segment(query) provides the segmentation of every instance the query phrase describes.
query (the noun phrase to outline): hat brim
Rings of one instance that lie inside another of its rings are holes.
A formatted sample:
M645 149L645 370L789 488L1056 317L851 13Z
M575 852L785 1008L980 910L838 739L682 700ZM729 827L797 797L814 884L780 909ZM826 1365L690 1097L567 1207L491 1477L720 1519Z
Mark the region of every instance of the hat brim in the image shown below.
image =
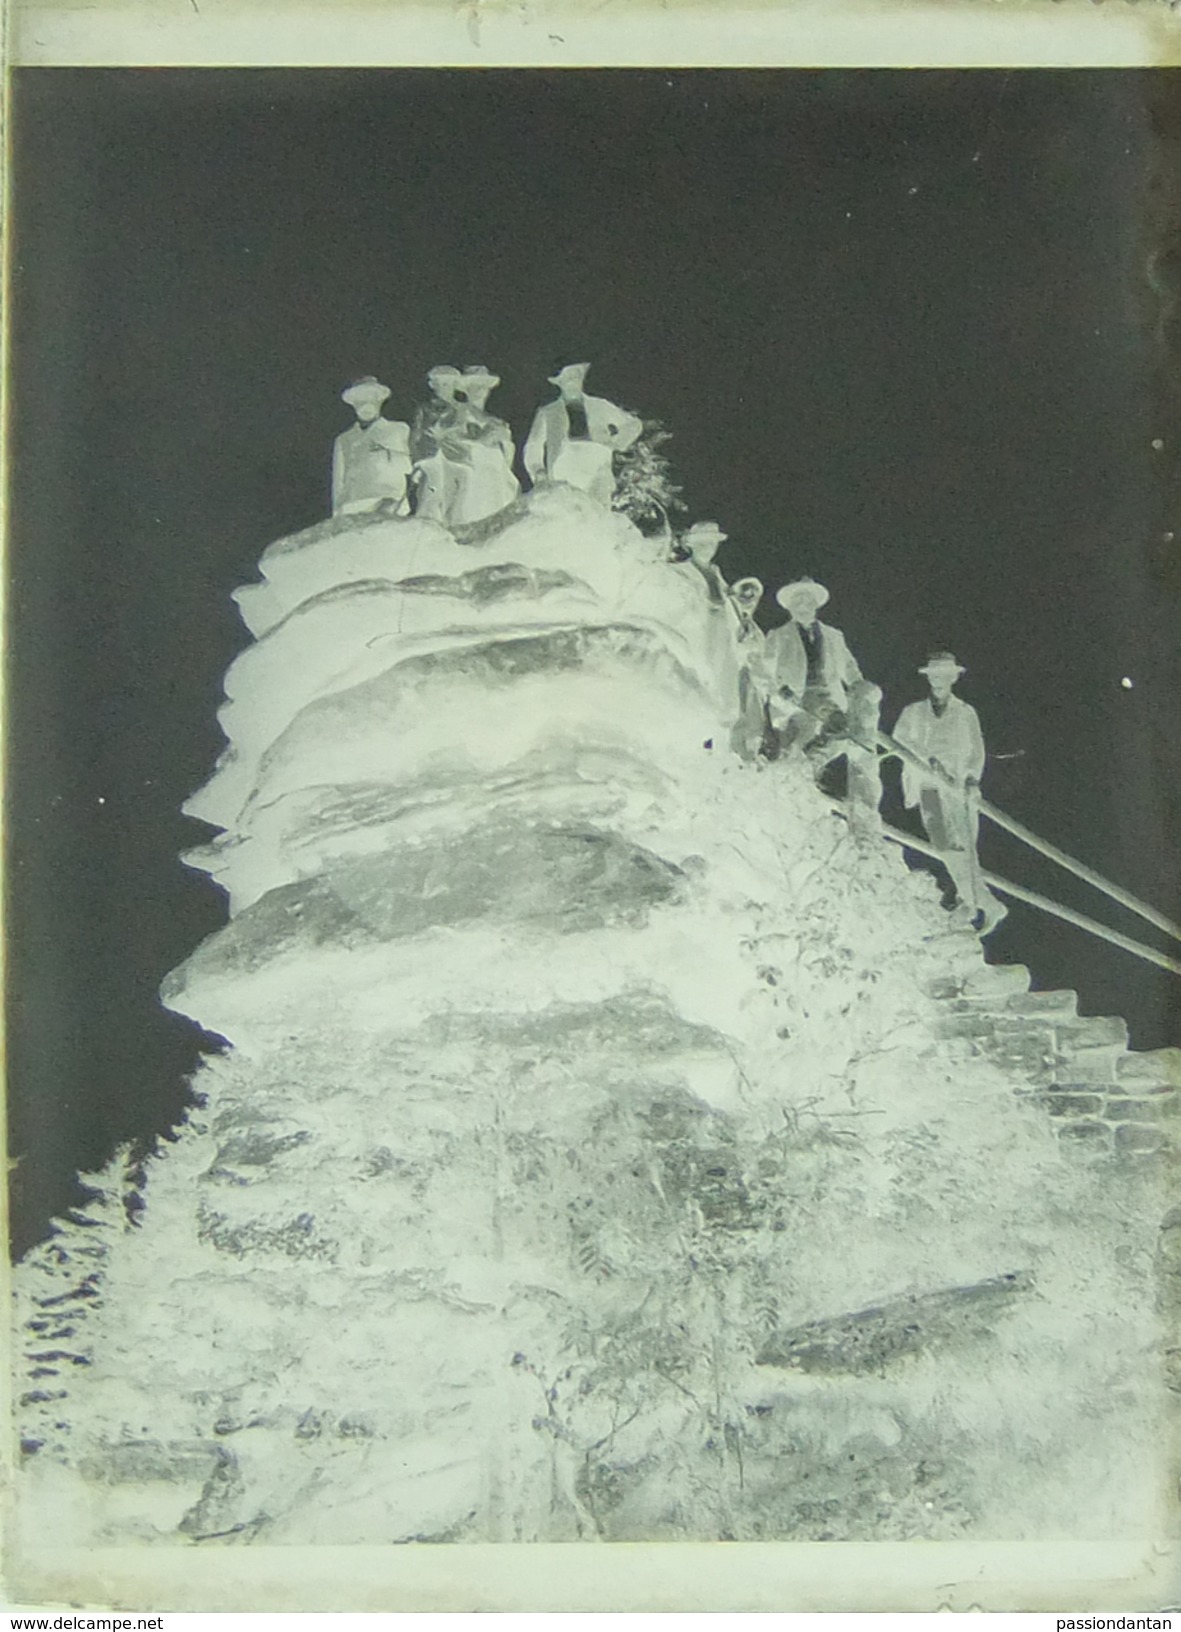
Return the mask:
M828 603L830 593L824 588L813 589L807 585L795 585L782 588L776 592L775 599L778 605L786 610L797 601L806 599L818 609Z
M379 407L386 402L391 394L390 388L381 388L369 387L362 389L351 389L342 393L342 400L350 406L356 407L366 403L372 403Z
M917 672L926 676L936 673L952 674L959 676L967 672L966 667L957 663L943 663L926 664L920 667Z
M562 370L555 374L547 377L548 384L560 385L562 375L572 370L584 372L588 372L591 366L589 363L571 363L564 366Z

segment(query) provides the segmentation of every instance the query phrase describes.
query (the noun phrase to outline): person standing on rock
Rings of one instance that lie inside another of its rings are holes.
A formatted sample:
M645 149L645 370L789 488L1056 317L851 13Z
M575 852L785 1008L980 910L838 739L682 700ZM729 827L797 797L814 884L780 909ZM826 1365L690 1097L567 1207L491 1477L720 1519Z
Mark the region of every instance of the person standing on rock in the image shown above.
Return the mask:
M669 557L674 563L687 565L696 570L707 586L710 600L716 606L733 610L726 582L714 559L719 548L729 536L713 521L695 522L673 542Z
M411 441L417 484L416 514L452 528L477 522L507 507L519 494L519 485L511 467L515 452L509 425L486 410L486 400L501 380L478 364L461 371L451 365L438 365L427 374L433 400L418 409Z
M407 484L412 468L409 425L384 419L379 413L391 390L370 375L351 384L342 394L342 399L353 408L357 422L335 439L332 469L332 515L362 513L385 505L402 515L408 512Z
M938 650L918 672L927 677L930 697L904 707L893 730L894 740L910 753L902 758L903 797L907 808L918 808L924 830L948 872L958 898L960 911L970 923L981 919L980 934L988 933L1006 913L981 880L977 858L980 781L987 756L977 711L953 693L954 684L965 671L950 652Z
M523 450L524 466L534 486L542 480L567 483L585 492L608 508L611 503L615 485L613 454L630 448L640 436L644 426L638 417L604 399L586 394L583 386L591 364L583 362L562 362L548 381L558 388L558 397L537 411Z
M428 370L427 379L431 400L417 409L410 439L410 449L414 462L415 515L445 524L465 466L470 465L470 454L461 427L462 410L455 400L463 376L454 365L438 365Z
M845 735L849 688L863 678L840 630L818 620L818 610L829 601L828 589L808 577L782 586L776 593L777 603L789 613L787 622L767 634L765 652L770 681L771 720L777 734L779 754L796 747L827 760L822 751L829 739Z
M454 388L455 426L467 450L467 463L456 465L454 491L446 516L448 526L477 522L506 508L519 496L520 487L512 468L516 450L509 424L486 410L487 397L501 384L500 378L478 364L466 367Z
M755 759L768 738L771 729L767 712L768 683L765 646L766 638L754 617L764 593L764 585L758 577L748 576L735 581L727 591L737 624L735 636L740 667L738 677L738 717L731 733L731 746L743 759Z

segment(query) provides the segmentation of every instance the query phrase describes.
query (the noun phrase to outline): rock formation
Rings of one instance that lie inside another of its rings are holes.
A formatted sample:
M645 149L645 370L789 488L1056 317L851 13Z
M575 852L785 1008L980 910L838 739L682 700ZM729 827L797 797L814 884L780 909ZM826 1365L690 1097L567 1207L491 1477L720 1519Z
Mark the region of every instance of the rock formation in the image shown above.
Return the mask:
M165 1003L227 1039L195 1077L196 1108L140 1171L119 1160L89 1180L95 1196L18 1273L30 1373L23 1402L26 1512L69 1513L78 1536L100 1542L1067 1538L1157 1529L1172 1455L1162 1431L1181 1229L1166 1204L1176 1060L1129 1053L1120 1023L1078 1018L1070 994L1031 992L1025 970L987 967L974 937L951 932L931 881L845 822L792 763L745 763L729 751L740 672L732 625L699 574L668 564L628 521L569 488L552 487L457 537L424 519L345 516L273 544L238 602L254 641L228 671L224 759L187 808L218 833L190 857L227 891L231 917L164 985Z

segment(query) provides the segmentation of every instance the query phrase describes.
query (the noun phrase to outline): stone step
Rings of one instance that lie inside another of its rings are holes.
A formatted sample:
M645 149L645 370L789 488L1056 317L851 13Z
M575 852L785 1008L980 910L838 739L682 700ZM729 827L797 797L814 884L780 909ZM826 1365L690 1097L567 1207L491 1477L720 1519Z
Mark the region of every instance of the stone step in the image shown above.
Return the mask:
M987 1039L1017 1037L1036 1034L1053 1051L1055 1035L1052 1023L1044 1018L1021 1015L989 1007L981 1007L964 999L957 999L947 1005L947 1012L940 1014L934 1023L939 1036Z
M1152 1124L1126 1123L1115 1123L1114 1146L1119 1154L1138 1157L1147 1157L1159 1154L1169 1148L1169 1138L1164 1130Z
M1043 1021L1056 1024L1074 1020L1077 1013L1077 996L1073 991L1064 992L975 995L963 994L943 999L952 1014L973 1014L988 1017L1009 1026L1019 1026L1027 1021Z
M929 984L928 992L945 1006L935 1025L937 1036L964 1040L1025 1083L1014 1090L1022 1100L1034 1101L1048 1113L1064 1146L1103 1157L1150 1158L1176 1147L1169 1125L1181 1112L1181 1048L1129 1051L1127 1024L1120 1016L1079 1016L1077 994L1070 990L1031 990L1029 972L1020 965L984 965L963 973L952 971Z
M1142 1159L1156 1156L1170 1149L1170 1142L1164 1130L1153 1124L1129 1123L1110 1123L1090 1119L1077 1121L1065 1121L1058 1130L1059 1142L1066 1148L1100 1156L1113 1154L1127 1158Z
M990 965L978 964L961 974L950 972L941 975L927 985L928 994L937 999L989 999L1000 1000L1009 995L1017 995L1027 991L1030 983L1030 972L1022 965Z
M1059 1141L1067 1148L1079 1149L1089 1153L1108 1154L1114 1146L1112 1125L1098 1120L1067 1121L1059 1130Z
M1128 1032L1126 1022L1119 1016L1079 1016L1066 1022L1055 1021L1059 1052L1071 1053L1076 1049L1089 1050L1101 1048L1114 1048L1126 1052L1128 1043Z
M964 981L964 994L974 996L1014 996L1029 992L1031 979L1030 971L1025 966L1017 964L1009 965L1004 964L994 965L984 964Z
M1121 1083L1148 1083L1173 1087L1181 1087L1181 1048L1169 1047L1155 1050L1141 1051L1129 1051L1116 1062L1116 1080Z
M1077 1017L1078 994L1070 990L1053 990L1049 991L1030 991L1013 995L1007 998L1004 1006L1006 1012L1037 1018L1050 1017L1056 1019Z
M1100 1095L1113 1104L1124 1105L1155 1105L1161 1108L1161 1114L1175 1114L1164 1108L1181 1102L1181 1093L1165 1085L1155 1087L1144 1084L1130 1084L1062 1076L1050 1084L1043 1084L1034 1088L1017 1089L1018 1095L1036 1093ZM1137 1113L1133 1110L1129 1115L1134 1117Z
M1176 1116L1178 1101L1176 1093L1171 1090L1161 1094L1149 1097L1133 1096L1121 1094L1114 1095L1107 1099L1104 1115L1107 1120L1119 1122L1155 1122Z
M1025 1093L1022 1097L1042 1105L1055 1117L1106 1117L1107 1098L1102 1092L1088 1091L1087 1085L1055 1085ZM1091 1085L1092 1090L1098 1085Z
M1055 1086L1065 1086L1075 1083L1088 1085L1091 1092L1096 1090L1090 1085L1101 1084L1104 1092L1115 1092L1115 1070L1120 1054L1116 1046L1106 1045L1087 1047L1072 1046L1068 1043L1064 1049L1060 1044L1050 1063L1051 1074Z

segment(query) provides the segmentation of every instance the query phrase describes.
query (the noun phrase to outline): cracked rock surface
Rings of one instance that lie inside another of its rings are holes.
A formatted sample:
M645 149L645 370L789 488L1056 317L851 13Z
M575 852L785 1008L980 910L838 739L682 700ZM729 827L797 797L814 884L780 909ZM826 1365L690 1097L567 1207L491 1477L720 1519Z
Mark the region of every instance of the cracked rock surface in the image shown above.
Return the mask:
M572 491L550 489L461 540L429 522L366 517L323 525L271 547L239 603L255 639L227 675L226 753L189 808L217 831L190 857L227 891L230 920L164 982L165 1002L228 1041L194 1078L194 1110L141 1169L121 1156L89 1179L94 1202L30 1255L18 1273L18 1311L29 1371L22 1406L27 1524L50 1512L88 1543L1012 1539L1096 1537L1156 1525L1171 1456L1160 1430L1176 1308L1176 1215L1160 1236L1170 1159L1160 1137L1089 1145L1058 1137L1062 1120L1105 1121L1091 1100L1142 1087L1119 1036L1037 1002L1022 971L988 969L975 939L951 932L930 881L847 829L794 765L743 763L727 751L738 686L732 629L696 573L661 561L633 528Z

